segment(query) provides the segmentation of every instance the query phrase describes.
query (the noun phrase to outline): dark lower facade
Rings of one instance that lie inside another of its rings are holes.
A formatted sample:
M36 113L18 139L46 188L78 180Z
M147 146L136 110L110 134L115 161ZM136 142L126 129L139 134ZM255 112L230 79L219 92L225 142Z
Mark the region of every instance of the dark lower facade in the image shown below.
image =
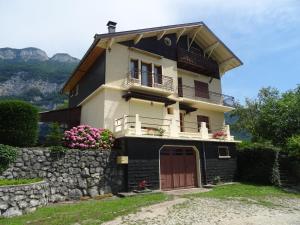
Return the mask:
M156 138L124 137L118 139L116 147L119 149L119 155L128 156L128 165L123 165L124 169L126 191L131 191L138 188L141 182L146 181L147 187L151 189L160 189L164 190L180 188L199 187L203 185L212 183L219 180L225 182L229 182L234 180L236 173L236 143L222 141L218 142L208 141L182 140L174 139Z

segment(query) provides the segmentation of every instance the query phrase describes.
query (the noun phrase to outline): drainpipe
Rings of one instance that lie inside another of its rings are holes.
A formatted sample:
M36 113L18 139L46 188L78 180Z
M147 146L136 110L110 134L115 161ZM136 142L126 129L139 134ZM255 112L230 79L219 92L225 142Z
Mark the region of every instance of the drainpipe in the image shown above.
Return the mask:
M204 172L205 184L207 184L207 173L206 162L206 158L205 147L204 142L202 142L202 146L203 158L203 164Z

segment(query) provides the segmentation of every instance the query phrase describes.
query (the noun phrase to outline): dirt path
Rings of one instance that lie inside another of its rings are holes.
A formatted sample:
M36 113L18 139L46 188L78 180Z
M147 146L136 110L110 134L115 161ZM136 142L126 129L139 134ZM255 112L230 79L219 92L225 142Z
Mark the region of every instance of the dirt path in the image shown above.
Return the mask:
M249 201L244 199L232 200L223 200L203 198L186 199L181 197L177 197L173 200L142 208L139 212L122 217L117 218L117 219L104 224L109 225L119 225L117 224L131 225L197 225L263 225L267 224L272 225L300 225L300 199L281 199L273 198L268 200L274 204L262 205L258 204L254 201Z

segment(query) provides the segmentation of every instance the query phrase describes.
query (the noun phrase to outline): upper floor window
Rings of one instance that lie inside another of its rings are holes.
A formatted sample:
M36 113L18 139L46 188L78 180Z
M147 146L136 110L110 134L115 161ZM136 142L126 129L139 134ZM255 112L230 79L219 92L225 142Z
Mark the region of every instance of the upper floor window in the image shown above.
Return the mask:
M133 60L133 58L130 62L130 73L132 78L134 78L138 79L138 60Z
M206 83L199 81L195 80L194 82L195 88L195 97L208 98L209 98L209 92L208 83Z
M160 66L155 65L154 68L154 83L162 84L162 67Z

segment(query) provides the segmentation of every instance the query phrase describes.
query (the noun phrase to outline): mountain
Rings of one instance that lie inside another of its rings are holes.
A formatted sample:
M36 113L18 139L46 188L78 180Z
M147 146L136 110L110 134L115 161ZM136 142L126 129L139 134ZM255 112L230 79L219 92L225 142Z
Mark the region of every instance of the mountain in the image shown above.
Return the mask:
M59 104L63 103L66 97L58 93L64 83L78 64L80 60L65 53L58 53L50 57L41 49L31 47L29 48L20 49L6 48L0 48L0 98L3 99L11 98L29 101L34 104L45 110L53 109Z

